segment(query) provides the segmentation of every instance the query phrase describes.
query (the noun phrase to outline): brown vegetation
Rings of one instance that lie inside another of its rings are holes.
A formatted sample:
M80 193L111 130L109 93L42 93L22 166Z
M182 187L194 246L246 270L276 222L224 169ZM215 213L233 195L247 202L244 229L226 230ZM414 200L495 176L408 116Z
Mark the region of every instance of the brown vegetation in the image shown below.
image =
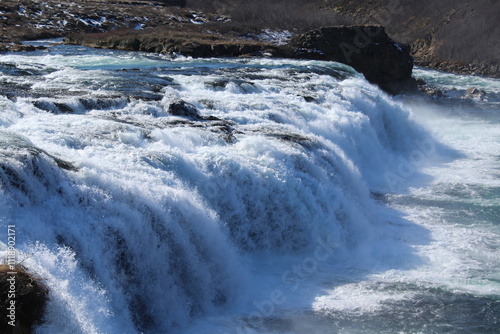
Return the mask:
M246 1L242 0L223 0L215 1L193 0L187 0L187 7L213 12L231 17L233 22L251 31L269 29L287 30L300 33L323 26L341 25L350 24L354 21L343 14L321 9L321 0L306 1L302 0L277 0L273 1L263 0Z
M131 36L137 37L131 28L141 27L145 29L169 26L171 30L189 30L191 25L199 25L197 33L212 32L247 38L252 35L259 35L264 29L285 30L298 34L324 26L353 24L385 26L389 36L397 42L412 45L412 54L418 64L463 73L475 73L499 76L500 53L498 39L500 28L496 21L500 15L500 2L493 0L479 0L472 2L465 0L423 0L415 1L393 0L256 0L250 1L234 0L83 0L76 2L69 0L46 0L42 2L27 0L3 0L0 4L0 42L63 36L73 33L92 32L102 32L128 28ZM102 48L112 44L127 49L137 49L137 40L129 39L125 42L112 41L106 36L107 42L100 43ZM172 31L167 34L161 31L148 30L152 37L171 36L178 38ZM139 49L149 49L144 36L139 38L143 45ZM115 33L122 38L126 34L122 31ZM204 11L204 14L194 13L192 9ZM168 45L158 51L170 49ZM99 22L96 26L88 22ZM205 35L204 40L210 39Z
M177 6L170 6L174 4L182 5L186 1L168 0L81 0L77 2L68 0L46 0L42 2L27 0L2 0L0 4L0 42L7 42L65 36L70 33L86 32L91 33L109 31L122 28L149 27L157 27L165 25L190 22L191 16L191 11ZM215 19L209 16L208 20Z
M465 0L424 0L414 1L392 0L327 0L326 7L333 11L341 11L353 17L360 24L377 24L385 26L389 35L396 41L412 45L412 53L417 64L462 73L473 73L500 76L500 45L498 39L500 35L500 27L497 22L500 15L500 2L493 0L478 0L473 2Z

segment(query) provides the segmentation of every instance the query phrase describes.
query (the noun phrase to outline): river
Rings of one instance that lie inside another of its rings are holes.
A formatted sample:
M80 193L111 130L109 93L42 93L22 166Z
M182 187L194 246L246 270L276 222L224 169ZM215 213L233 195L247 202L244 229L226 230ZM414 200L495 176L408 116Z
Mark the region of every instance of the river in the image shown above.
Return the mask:
M256 58L198 59L60 45L40 40L49 50L0 54L0 256L7 257L7 225L15 226L19 262L41 277L51 292L44 323L37 327L37 333L280 333L499 333L500 327L500 80L448 74L417 67L413 75L445 91L445 97L388 96L349 67L331 62ZM485 92L466 97L471 86Z

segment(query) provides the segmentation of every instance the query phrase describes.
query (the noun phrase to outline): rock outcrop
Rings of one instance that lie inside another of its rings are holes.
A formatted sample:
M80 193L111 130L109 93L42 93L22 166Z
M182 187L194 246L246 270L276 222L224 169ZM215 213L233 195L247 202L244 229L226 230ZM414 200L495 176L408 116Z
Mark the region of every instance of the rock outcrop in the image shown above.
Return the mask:
M195 106L182 100L176 100L169 105L168 110L167 112L172 115L177 116L185 117L193 119L201 119L201 118L197 109Z
M411 45L416 64L441 70L467 74L478 74L500 77L499 45L497 41L500 27L497 23L500 12L500 1L480 0L472 2L465 0L421 0L416 2L376 0L319 0L308 2L298 0L286 2L273 3L275 11L266 14L266 0L249 2L245 7L240 0L209 0L205 1L167 0L83 0L76 2L16 0L3 0L0 4L0 51L27 50L34 48L10 44L15 41L67 36L72 33L107 32L122 29L138 30L168 26L177 31L182 31L191 25L199 27L200 31L213 31L238 32L242 34L258 36L263 29L286 30L300 32L334 22L341 25L347 22L363 25L378 25L386 27L388 35L399 43ZM209 54L214 56L251 54L262 50L257 46L242 42L237 47L230 43L176 43L168 45L173 51L196 56L205 56ZM137 40L128 40L125 45L106 42L101 46L128 49L139 48L157 52L165 50L158 42L137 44ZM200 7L206 8L206 14L183 6ZM234 8L228 12L236 15L232 20L226 16L228 8ZM264 17L272 18L271 22L260 19Z
M339 12L352 17L357 24L371 25L375 24L385 26L388 34L397 42L411 45L412 53L416 64L441 70L465 74L476 74L500 77L500 45L497 40L500 33L500 26L497 22L500 15L500 2L492 0L478 0L474 1L460 0L429 0L407 1L367 0L326 0L324 8L334 12Z
M7 265L0 265L0 304L1 312L0 333L31 333L34 326L42 320L48 296L48 290L40 279L29 273L22 266L16 266L13 268Z
M398 93L398 89L411 87L416 89L416 85L411 77L413 65L413 61L408 47L395 43L386 33L384 27L376 26L335 26L325 27L310 31L294 39L290 44L294 57L335 61L347 64L365 76L368 81L379 85L384 89L392 93Z

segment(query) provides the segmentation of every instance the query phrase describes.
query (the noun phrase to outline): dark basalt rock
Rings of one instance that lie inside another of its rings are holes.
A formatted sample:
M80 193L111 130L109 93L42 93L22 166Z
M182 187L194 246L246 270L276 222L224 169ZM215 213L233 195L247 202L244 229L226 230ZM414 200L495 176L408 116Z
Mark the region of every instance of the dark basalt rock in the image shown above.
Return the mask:
M228 84L232 83L233 84L238 87L239 90L243 93L251 93L256 91L255 83L249 81L238 79L233 79L231 80L219 80L212 82L207 82L205 83L205 87L210 88L208 89L220 90L227 88Z
M331 26L310 31L292 40L290 44L294 57L335 61L349 65L364 75L367 80L380 86L391 93L398 93L400 87L416 89L416 85L411 77L413 65L413 61L408 47L396 43L386 34L384 26Z
M114 108L121 108L125 107L128 102L131 101L127 98L86 98L84 97L79 99L79 103L87 110L104 110Z
M316 100L314 97L310 96L302 96L306 102L315 102Z
M51 113L58 114L71 114L75 112L71 107L63 103L54 102L41 100L33 101L33 105L37 108Z
M35 325L41 322L43 318L48 297L48 288L42 283L41 279L31 274L19 265L11 267L8 265L0 265L0 304L1 312L0 333L31 333ZM15 313L13 318L8 308L11 307L11 301L14 301ZM8 321L14 321L15 326L10 325ZM15 297L12 295L11 290L14 290Z
M193 119L201 119L201 118L197 109L195 106L182 100L178 100L171 103L167 111L170 114L176 116L187 117Z

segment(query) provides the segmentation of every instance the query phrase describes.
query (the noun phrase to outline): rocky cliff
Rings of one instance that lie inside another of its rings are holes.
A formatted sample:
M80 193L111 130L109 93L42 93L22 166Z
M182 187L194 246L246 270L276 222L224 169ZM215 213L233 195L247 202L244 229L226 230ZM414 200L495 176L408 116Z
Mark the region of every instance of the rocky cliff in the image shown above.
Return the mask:
M283 44L264 42L242 38L230 33L220 34L215 32L207 33L187 27L179 30L175 29L160 29L108 34L75 34L65 39L65 43L83 45L100 48L108 48L173 54L180 54L193 57L220 57L253 56L282 57L334 61L348 64L361 73L371 82L377 84L383 89L391 93L399 93L402 89L417 88L411 77L413 64L408 47L396 43L388 37L383 27L377 26L334 26L316 29L295 37L289 43Z
M411 79L412 61L407 50L390 39L382 27L325 27L313 30L301 35L299 29L295 30L296 37L288 44L284 41L277 42L261 35L258 27L247 25L246 18L236 23L221 14L206 14L181 7L187 3L180 1L109 1L104 7L99 0L84 0L79 3L59 1L36 2L4 0L1 8L4 22L3 40L66 36L65 43L80 44L93 47L175 54L195 57L260 56L288 57L329 60L346 63L365 75L368 80L379 85L388 92L396 92L395 87L400 88ZM4 49L17 50L30 50L30 47L6 44ZM250 6L245 7L246 12L263 9ZM274 16L270 16L275 24L282 24ZM292 22L298 18L293 15L294 20L282 20L283 24ZM293 0L294 6L300 6L300 0ZM320 21L311 21L310 24L317 25ZM303 30L310 25L304 23ZM330 17L325 17L325 21L330 21ZM267 24L261 20L260 25Z

